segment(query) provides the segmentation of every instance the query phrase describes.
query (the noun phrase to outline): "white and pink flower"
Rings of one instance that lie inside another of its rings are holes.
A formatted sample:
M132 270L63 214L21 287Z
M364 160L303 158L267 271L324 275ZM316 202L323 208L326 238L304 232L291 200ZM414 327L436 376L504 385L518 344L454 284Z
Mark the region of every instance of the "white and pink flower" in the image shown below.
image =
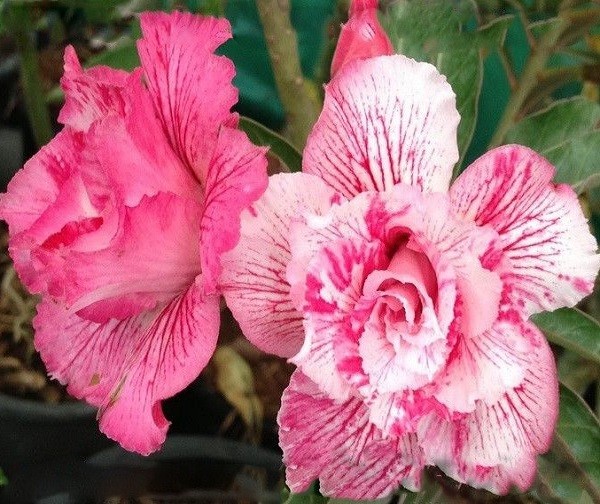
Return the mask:
M17 174L0 200L0 216L10 224L10 252L21 280L32 292L43 296L34 322L37 347L51 375L67 385L70 393L99 407L100 429L127 449L146 454L159 448L169 427L159 403L185 387L198 375L213 353L217 340L220 315L217 279L220 273L220 255L234 246L239 238L239 213L259 197L267 186L265 151L252 145L244 133L236 129L238 116L230 111L237 100L233 63L213 52L232 35L227 21L182 14L145 13L140 17L143 37L137 44L142 65L131 74L101 66L83 71L73 49L67 47L62 85L67 99L59 117L65 128Z
M456 480L504 494L514 485L523 490L531 485L536 469L536 456L549 448L558 412L558 387L554 358L545 338L527 318L533 313L573 305L592 290L600 259L574 192L567 185L553 185L554 167L529 148L513 145L498 147L477 160L449 187L453 167L458 159L456 132L459 119L451 87L433 66L398 55L346 60L326 90L324 108L304 150L303 173L274 175L265 194L243 215L239 246L223 256L222 284L227 302L247 337L263 350L290 358L298 367L284 396L279 418L281 442L290 490L301 491L317 478L324 495L358 499L385 496L401 485L417 490L424 465L436 465Z

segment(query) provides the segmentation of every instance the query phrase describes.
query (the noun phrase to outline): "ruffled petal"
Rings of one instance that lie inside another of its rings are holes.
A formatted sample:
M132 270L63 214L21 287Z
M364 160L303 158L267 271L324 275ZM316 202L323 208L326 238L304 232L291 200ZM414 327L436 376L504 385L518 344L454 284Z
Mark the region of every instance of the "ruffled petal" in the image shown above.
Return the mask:
M350 16L348 22L342 26L332 61L331 72L332 77L346 64L357 59L363 59L383 55L390 55L395 52L392 44L379 22L377 16L377 0L354 0L350 6Z
M262 195L268 184L266 150L255 146L249 140L245 133L228 127L223 127L220 132L214 156L209 165L206 182L204 206L201 223L202 238L201 255L204 286L207 292L214 292L221 270L220 255L234 248L240 237L240 214Z
M382 191L391 189L395 184L402 183L419 187L423 191L447 191L452 173L452 168L458 159L456 134L459 117L451 87L432 65L415 61L400 55L393 55L355 61L346 65L327 86L323 110L309 137L303 156L303 171L318 175L340 193L349 198L363 191Z
M286 278L286 268L291 256L288 235L291 222L306 213L322 214L330 208L336 193L315 176L299 173L274 175L269 180L269 185L262 197L247 210L242 213L240 241L236 247L222 256L223 272L220 279L220 284L228 305L246 337L263 351L285 357L290 357L298 352L304 339L302 317L290 300L290 286Z
M160 402L184 388L200 373L212 354L216 345L219 323L219 302L217 296L203 298L198 282L184 293L156 310L123 320L110 319L101 324L82 319L50 300L43 301L38 307L38 314L34 321L36 332L36 345L51 375L67 385L69 393L99 407L100 428L109 437L117 441L127 450L148 454L158 449L164 440L169 423L163 415Z
M198 243L200 210L196 202L183 199L172 194L161 193L151 198L145 198L137 207L124 209L118 234L105 249L88 252L66 251L60 247L54 248L46 247L36 252L39 274L48 276L49 292L64 301L68 308L80 312L81 316L99 322L105 322L109 317L120 318L133 315L174 298L189 287L200 272L199 247ZM129 308L125 309L124 302Z
M99 66L83 71L73 47L69 46L65 49L64 60L64 74L61 80L61 86L65 94L65 103L58 117L59 122L78 131L87 131L94 122L112 113L123 115L127 102L124 92L130 79L140 79L139 72L133 75L121 70L117 70L104 66Z
M505 494L514 486L524 492L532 484L536 471L536 456L549 449L558 415L558 382L553 354L542 334L530 322L523 322L521 329L523 336L530 342L530 351L522 356L527 360L524 377L518 386L508 391L495 404L488 404L483 400L477 401L475 410L471 413L456 416L452 421L433 415L423 421L419 431L419 438L425 454L426 463L438 465L450 477L475 487L487 489L497 494Z
M522 323L517 315L502 314L491 329L478 336L469 338L461 336L448 359L444 372L436 378L437 390L434 395L438 401L447 406L450 411L465 413L474 411L478 400L492 406L508 391L513 389L522 383L530 360L529 353L532 349L532 345L523 335Z
M284 393L278 419L280 427L280 444L283 450L287 484L293 492L303 491L316 479L320 479L320 491L327 496L354 499L374 499L388 495L402 485L412 490L420 488L423 465L421 454L414 436L384 438L376 427L369 423L367 409L360 400L351 398L342 403L334 401L320 391L317 386L298 370L292 376L290 384Z
M152 95L156 110L173 148L204 186L208 167L214 151L220 126L224 124L233 124L237 119L229 110L237 101L237 90L231 83L236 70L229 58L213 55L213 51L232 36L228 20L197 16L187 13L176 12L169 14L153 12L141 14L141 25L143 37L138 43L138 49L149 89Z
M592 291L594 280L600 266L600 257L596 253L597 246L573 190L567 185L556 185L551 182L555 169L544 158L528 148L515 145L509 145L492 150L474 162L455 182L450 191L454 211L466 219L475 221L478 225L492 227L499 235L498 247L504 255L488 267L498 270L504 283L504 301L518 304L527 315L544 310L552 310L564 306L572 306Z

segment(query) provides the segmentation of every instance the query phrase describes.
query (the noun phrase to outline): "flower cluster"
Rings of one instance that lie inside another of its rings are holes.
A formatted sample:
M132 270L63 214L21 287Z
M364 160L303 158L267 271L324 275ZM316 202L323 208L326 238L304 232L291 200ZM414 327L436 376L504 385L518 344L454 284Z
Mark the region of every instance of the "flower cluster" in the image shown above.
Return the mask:
M456 480L504 494L513 486L526 490L535 476L536 456L549 448L558 412L557 369L548 343L528 318L535 312L573 305L591 291L600 263L595 244L572 188L553 184L554 168L533 150L513 144L494 149L475 161L451 186L452 170L459 157L456 139L459 117L452 88L433 66L396 55L376 19L377 1L353 1L350 21L342 31L322 112L304 150L302 173L273 175L267 182L265 150L253 145L237 127L233 64L213 51L231 35L226 21L181 14L143 14L141 20L143 37L137 46L143 66L130 74L101 67L83 71L72 48L65 55L63 130L19 172L0 201L0 216L10 224L10 251L23 283L42 298L35 321L37 346L51 374L69 387L70 393L99 407L101 429L128 449L150 454L164 441L168 424L159 403L189 384L205 366L216 346L221 292L247 338L264 351L288 358L298 366L282 399L279 421L288 484L293 491L305 490L316 478L324 495L358 499L385 496L401 485L418 490L425 465L436 465Z

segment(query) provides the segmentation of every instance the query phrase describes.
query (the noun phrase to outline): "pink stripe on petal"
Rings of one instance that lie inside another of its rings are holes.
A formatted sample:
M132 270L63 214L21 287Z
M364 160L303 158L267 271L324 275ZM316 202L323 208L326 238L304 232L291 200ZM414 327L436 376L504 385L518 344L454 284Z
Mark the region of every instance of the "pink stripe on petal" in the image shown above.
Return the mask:
M149 89L152 95L156 111L174 150L204 186L206 182L207 172L215 147L220 126L235 120L229 109L237 102L238 94L231 81L235 73L233 63L227 58L213 54L214 50L231 37L231 30L228 20L197 16L187 13L176 12L169 14L148 12L141 15L141 25L143 37L137 44Z
M384 438L379 430L368 421L368 410L358 399L351 398L344 402L336 402L320 391L316 385L300 372L296 370L284 394L278 420L280 427L280 444L283 449L287 483L293 492L304 491L314 479L320 479L320 490L325 496L354 499L374 499L389 495L401 485L416 491L420 486L423 461L414 436Z
M491 226L499 235L498 246L505 256L494 264L504 283L504 302L515 303L528 314L565 306L572 306L592 291L594 280L600 266L600 258L596 253L597 245L590 231L575 194L567 185L554 185L551 181L555 170L545 159L528 148L515 145L509 145L492 150L477 160L456 180L450 192L454 210L465 219L473 220L480 226Z
M303 171L318 175L336 190L348 198L364 191L382 191L391 189L395 184L402 183L416 186L425 191L447 191L452 173L452 168L458 159L456 133L459 117L455 103L455 96L446 80L431 64L419 63L400 55L358 60L345 65L326 88L324 107L304 150Z
M484 488L498 494L506 494L514 485L521 491L528 490L536 474L536 456L549 449L558 415L558 382L553 354L542 334L530 322L524 322L522 327L523 335L530 341L530 351L522 356L527 362L523 379L517 387L509 390L495 403L489 404L482 400L477 402L475 410L471 413L458 416L450 422L433 417L423 421L419 433L419 438L425 453L426 463L438 465L445 473L457 480L479 488Z
M120 321L112 319L103 324L87 321L69 313L52 301L44 301L39 307L35 321L37 346L51 374L67 385L70 393L100 407L100 428L108 436L117 441L126 449L144 454L157 450L165 439L168 423L162 412L160 401L173 395L189 384L206 365L216 346L219 322L219 304L217 296L203 298L198 283L160 309Z
M240 131L224 126L220 131L214 155L209 164L206 181L204 207L201 220L201 230L202 236L201 255L204 287L208 293L214 292L221 272L220 255L235 247L240 237L240 213L251 206L263 193L268 186L266 149L257 147L251 143L246 134Z

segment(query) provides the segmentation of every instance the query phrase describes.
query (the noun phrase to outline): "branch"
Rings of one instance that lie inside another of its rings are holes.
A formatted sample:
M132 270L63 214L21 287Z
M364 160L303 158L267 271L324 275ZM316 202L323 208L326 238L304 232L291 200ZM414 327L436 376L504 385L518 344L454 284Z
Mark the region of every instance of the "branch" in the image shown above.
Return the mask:
M539 76L546 64L548 59L554 50L561 36L570 27L569 15L567 8L571 6L571 1L565 0L562 5L557 21L537 43L532 50L519 82L508 102L503 115L489 145L489 149L502 144L509 129L517 122L520 113L525 102L537 85Z
M295 147L302 151L313 125L317 118L321 108L317 92L303 76L301 71L296 34L290 22L290 5L289 0L255 0L263 28L274 74L278 93L283 105L286 117L286 135Z

